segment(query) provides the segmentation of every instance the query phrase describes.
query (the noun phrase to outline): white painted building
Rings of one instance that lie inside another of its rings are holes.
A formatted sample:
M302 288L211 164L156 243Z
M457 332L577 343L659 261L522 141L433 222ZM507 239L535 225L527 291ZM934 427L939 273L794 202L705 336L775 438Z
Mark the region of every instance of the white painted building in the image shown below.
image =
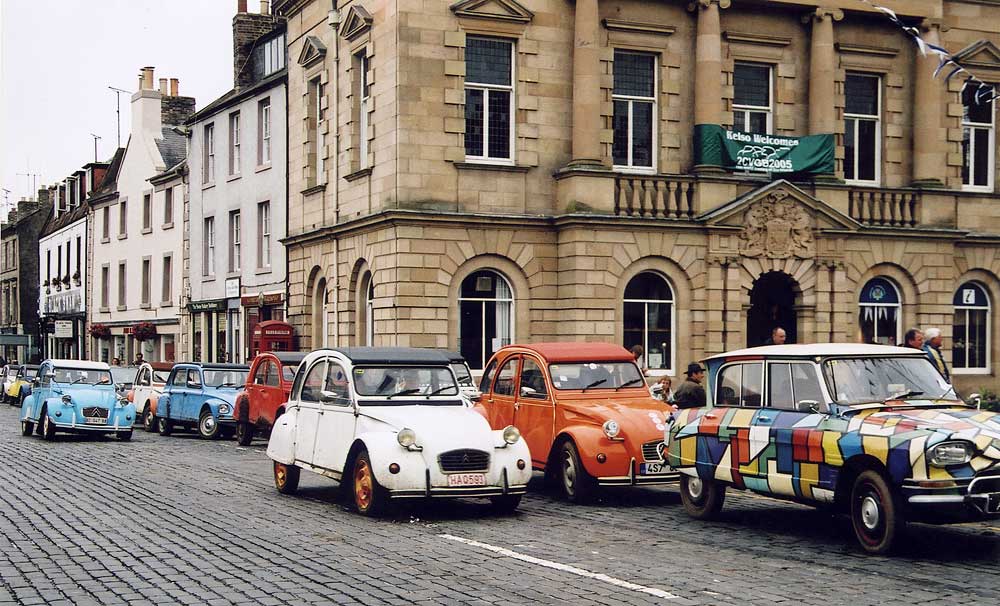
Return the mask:
M197 361L243 362L252 357L251 335L258 322L285 319L286 255L281 239L285 236L287 166L285 37L283 25L270 21L268 14L238 13L233 28L245 22L266 33L257 38L237 39L236 87L195 114L188 123L190 133L188 234L190 262L186 274L190 296L186 311L191 358ZM253 48L248 57L241 54L240 48Z
M39 239L39 313L44 329L43 357L78 358L86 356L86 278L88 269L87 256L87 207L71 179L58 184L50 190L53 197L53 211Z
M181 165L186 155L186 140L181 125L194 111L194 98L178 96L178 80L159 79L159 90L154 89L153 67L142 68L139 91L131 97L131 126L129 139L113 182L95 194L91 202L91 233L93 244L90 318L94 359L132 361L141 353L146 361L172 361L179 358L182 239L184 184L156 187L150 180Z

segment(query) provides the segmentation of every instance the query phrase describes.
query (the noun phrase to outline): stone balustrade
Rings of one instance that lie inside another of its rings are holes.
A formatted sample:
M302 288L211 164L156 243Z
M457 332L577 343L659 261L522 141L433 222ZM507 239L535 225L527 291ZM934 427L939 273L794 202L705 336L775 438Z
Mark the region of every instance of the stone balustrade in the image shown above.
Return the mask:
M920 193L912 190L907 190L866 188L849 190L849 215L854 219L864 225L890 227L917 227L920 212Z
M667 219L689 219L694 217L696 185L695 179L678 176L627 175L617 175L615 185L615 215Z

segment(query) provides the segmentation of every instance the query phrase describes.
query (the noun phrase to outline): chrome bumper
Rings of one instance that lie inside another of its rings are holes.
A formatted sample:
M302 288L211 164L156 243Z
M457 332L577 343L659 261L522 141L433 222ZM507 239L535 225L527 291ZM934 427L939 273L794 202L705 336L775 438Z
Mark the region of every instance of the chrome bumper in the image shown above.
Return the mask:
M430 470L426 470L425 477L425 487L421 489L412 489L390 490L389 494L390 498L448 498L471 497L486 497L516 495L524 495L527 491L527 485L508 485L507 469L503 468L502 473L502 485L495 485L471 487L458 487L432 486Z
M955 482L958 486L947 488L920 487L910 482L904 483L903 490L907 503L917 511L936 512L966 513L976 517L1000 516L1000 474L993 473Z
M598 477L597 482L599 486L620 486L653 485L678 484L680 475L677 471L672 471L668 473L651 475L640 475L636 473L637 465L637 460L633 457L630 462L629 475L625 476L614 476Z

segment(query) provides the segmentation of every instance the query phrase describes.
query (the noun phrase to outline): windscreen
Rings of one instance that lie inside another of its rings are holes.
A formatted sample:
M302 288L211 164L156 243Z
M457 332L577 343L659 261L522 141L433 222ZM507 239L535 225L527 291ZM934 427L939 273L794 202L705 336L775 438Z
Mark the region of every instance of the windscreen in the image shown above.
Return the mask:
M355 367L354 372L355 389L360 396L385 396L390 397L412 395L434 396L432 395L453 396L460 393L451 369L445 366L437 367L411 367L394 366L390 367Z
M32 378L36 377L38 373L38 369L36 368L29 368L25 370L24 376L28 378Z
M245 385L249 370L221 369L205 369L203 372L205 385L211 387L219 387L232 388L241 387Z
M851 405L883 401L902 396L935 399L948 395L957 400L950 386L926 358L883 357L879 358L844 358L827 360L823 364L824 377L831 393L838 404Z
M282 364L282 371L283 379L287 382L293 381L296 372L298 368L298 365L292 364Z
M84 369L70 368L55 368L53 381L57 383L70 384L88 384L92 385L105 384L112 384L112 378L111 373L107 370Z
M129 384L133 383L136 375L137 369L136 367L113 367L111 370L111 374L115 383Z
M162 383L166 383L169 376L169 371L163 371L153 370L153 382Z
M452 363L451 367L457 378L460 385L470 387L474 386L473 379L466 365L462 363Z
M645 382L636 364L632 362L591 362L589 363L573 363L551 364L549 368L554 387L559 390L590 389L614 389L622 387L643 387Z

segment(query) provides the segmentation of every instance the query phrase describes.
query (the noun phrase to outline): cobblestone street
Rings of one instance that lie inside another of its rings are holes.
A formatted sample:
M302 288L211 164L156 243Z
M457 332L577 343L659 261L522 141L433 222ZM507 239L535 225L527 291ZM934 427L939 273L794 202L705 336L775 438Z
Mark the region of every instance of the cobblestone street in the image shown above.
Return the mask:
M1000 598L995 569L1000 558L1000 523L942 527L911 525L900 554L894 558L866 557L856 548L847 520L798 506L730 492L721 523L691 521L682 509L675 489L642 489L610 493L592 507L569 506L542 492L540 475L515 516L496 516L479 501L409 505L391 519L369 520L346 509L333 482L304 472L299 496L283 497L273 489L270 465L260 440L248 449L229 441L206 442L184 432L169 438L138 432L131 443L60 435L54 444L18 435L16 408L0 408L0 454L6 462L0 474L0 604L416 604L947 604L995 604Z

